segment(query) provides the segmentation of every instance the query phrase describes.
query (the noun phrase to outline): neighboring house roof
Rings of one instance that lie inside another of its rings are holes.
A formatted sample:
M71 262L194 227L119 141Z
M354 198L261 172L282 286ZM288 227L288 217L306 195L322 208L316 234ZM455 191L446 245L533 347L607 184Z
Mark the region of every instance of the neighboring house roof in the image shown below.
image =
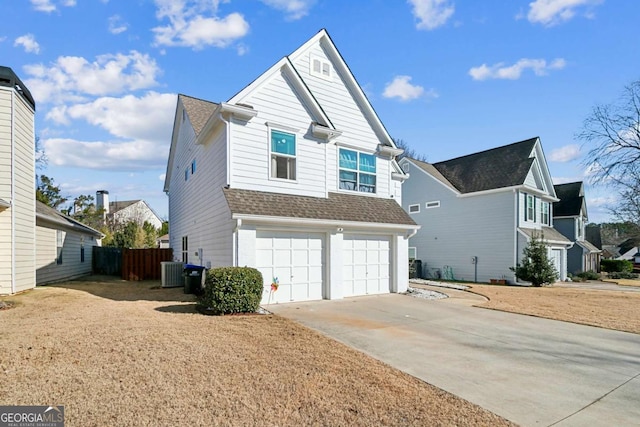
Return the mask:
M142 200L132 200L130 201L117 201L109 202L109 213L115 213L141 201Z
M441 176L436 178L451 186L461 193L469 193L521 185L523 185L535 159L530 157L538 138L536 137L504 146L432 164L411 159L411 161L433 175L434 168Z
M626 254L634 248L639 247L640 245L640 238L629 238L621 243L618 247L618 250L621 255L625 255Z
M601 230L600 226L591 224L586 226L585 231L585 240L593 244L596 248L602 249L603 247L602 243Z
M325 220L417 226L416 224L395 200L328 192L328 198L322 198L262 192L249 190L225 188L223 191L232 214L293 218L318 219Z
M553 204L553 217L559 217L580 216L582 212L584 204L583 182L577 182L554 185L556 196L561 200ZM586 208L584 213L586 215Z
M10 203L0 198L0 208L8 208L12 205Z
M78 221L54 209L39 201L36 201L36 220L38 224L38 220L57 226L56 228L60 228L60 227L84 233L93 235L99 238L103 237L102 233L90 227L85 225Z
M196 136L198 136L213 113L219 104L181 94L178 95L179 102L181 102L195 132Z
M541 230L536 229L522 228L518 228L519 232L520 231L530 238L534 236L541 237L542 233L543 240L550 242L564 244L571 244L572 242L559 232L553 228L543 226Z
M592 253L598 253L603 252L595 246L589 242L585 240L579 240L575 242L584 249Z

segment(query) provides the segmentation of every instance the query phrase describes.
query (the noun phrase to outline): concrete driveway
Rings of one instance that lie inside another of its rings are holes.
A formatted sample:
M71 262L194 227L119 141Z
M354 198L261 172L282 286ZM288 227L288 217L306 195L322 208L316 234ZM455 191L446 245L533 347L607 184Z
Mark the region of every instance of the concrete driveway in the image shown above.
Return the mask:
M640 426L640 335L472 307L446 300L430 301L397 294L349 298L345 300L282 304L267 307L272 312L295 320L425 381L479 405L516 423L527 426Z

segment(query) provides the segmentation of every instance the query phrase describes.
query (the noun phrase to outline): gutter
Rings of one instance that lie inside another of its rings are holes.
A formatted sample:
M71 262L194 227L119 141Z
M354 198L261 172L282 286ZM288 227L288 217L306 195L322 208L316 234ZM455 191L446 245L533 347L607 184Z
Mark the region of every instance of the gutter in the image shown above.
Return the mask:
M418 225L402 224L378 223L336 220L316 219L303 218L281 217L240 214L233 214L231 219L268 223L276 225L286 225L291 226L295 225L306 226L319 226L326 229L337 228L373 229L395 231L404 231L411 230L415 233L422 227Z

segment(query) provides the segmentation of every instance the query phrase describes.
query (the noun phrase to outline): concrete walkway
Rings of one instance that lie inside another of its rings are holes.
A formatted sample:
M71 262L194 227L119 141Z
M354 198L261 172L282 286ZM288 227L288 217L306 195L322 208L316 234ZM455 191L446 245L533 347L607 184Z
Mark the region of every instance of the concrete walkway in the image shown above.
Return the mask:
M590 281L586 282L558 282L553 284L554 287L575 288L581 289L600 290L604 290L626 292L640 292L640 287L634 286L619 285L615 283L608 282L594 281Z
M281 304L267 307L272 312L295 320L425 381L470 401L523 426L640 426L640 335L472 307L454 299L426 300L395 294L384 295L349 298L344 300Z

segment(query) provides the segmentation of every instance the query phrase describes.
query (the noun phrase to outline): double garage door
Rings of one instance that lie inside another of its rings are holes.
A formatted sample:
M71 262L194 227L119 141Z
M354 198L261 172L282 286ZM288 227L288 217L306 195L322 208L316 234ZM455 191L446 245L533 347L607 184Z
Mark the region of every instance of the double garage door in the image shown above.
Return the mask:
M256 267L262 273L265 283L263 302L286 302L322 299L325 295L326 277L325 264L327 248L324 233L309 233L258 231L256 238ZM389 292L390 279L390 241L388 237L344 234L342 259L343 264L343 296L349 296L383 293ZM279 286L277 291L271 293L269 285L274 278L278 278Z

